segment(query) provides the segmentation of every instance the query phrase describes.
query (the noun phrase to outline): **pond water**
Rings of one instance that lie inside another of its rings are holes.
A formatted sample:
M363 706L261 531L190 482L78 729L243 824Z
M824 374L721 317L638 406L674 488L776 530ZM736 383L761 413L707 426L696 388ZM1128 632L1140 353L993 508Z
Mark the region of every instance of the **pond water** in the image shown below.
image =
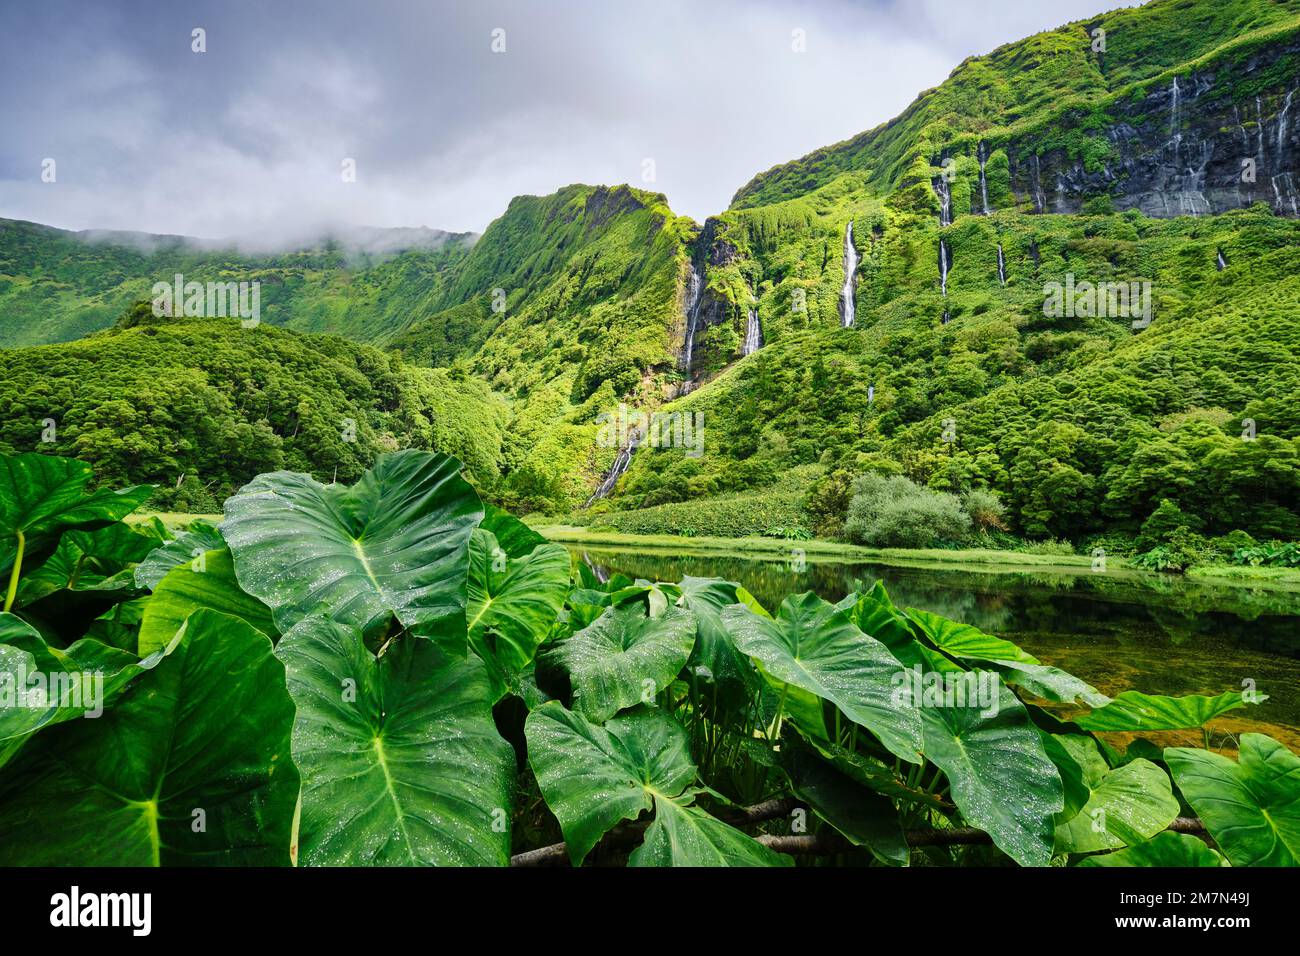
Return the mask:
M722 578L742 584L773 612L787 595L812 590L831 602L880 578L898 606L923 608L1015 642L1044 662L1068 670L1112 696L1128 688L1154 694L1216 694L1252 686L1269 699L1227 714L1210 724L1211 746L1235 750L1235 735L1250 731L1265 732L1300 752L1300 595L1201 584L1174 576L1114 573L994 572L907 567L808 559L806 564L751 556L616 551L573 546L570 550L603 575L617 572L654 581L676 581L685 575ZM1148 735L1161 745L1201 744L1200 731Z

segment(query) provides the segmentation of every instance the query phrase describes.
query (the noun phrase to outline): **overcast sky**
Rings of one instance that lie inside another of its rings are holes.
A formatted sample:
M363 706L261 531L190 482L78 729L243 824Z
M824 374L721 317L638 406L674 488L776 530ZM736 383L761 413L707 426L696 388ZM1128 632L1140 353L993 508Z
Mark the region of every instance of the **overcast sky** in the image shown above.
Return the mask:
M920 91L939 84L964 57L1121 4L1118 0L460 0L80 0L41 0L0 6L0 217L27 219L68 228L111 228L212 237L296 238L328 225L418 226L480 232L519 193L543 194L569 183L629 183L665 193L675 210L700 220L725 208L734 192L757 172L863 131L899 113ZM206 30L206 53L192 52L194 28ZM355 160L355 182L343 182L343 160ZM41 181L44 160L54 159L54 183ZM806 53L792 50L794 30L804 31ZM497 29L504 31L504 53L492 50Z

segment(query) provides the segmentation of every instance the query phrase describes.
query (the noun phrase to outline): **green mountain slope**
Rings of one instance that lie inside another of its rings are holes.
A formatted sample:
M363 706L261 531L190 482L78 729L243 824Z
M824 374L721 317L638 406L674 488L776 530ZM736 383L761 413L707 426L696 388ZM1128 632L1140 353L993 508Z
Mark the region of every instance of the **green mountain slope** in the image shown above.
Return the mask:
M923 92L899 117L845 142L829 146L758 175L735 194L733 209L765 205L808 193L849 172L863 172L866 184L879 192L889 192L946 148L981 136L991 144L1029 134L1035 153L1054 147L1053 139L1067 131L1053 128L1062 116L1081 117L1083 131L1062 145L1088 154L1094 162L1107 145L1087 135L1104 124L1108 111L1116 112L1148 86L1167 86L1171 76L1206 58L1250 56L1261 45L1296 32L1300 0L1157 0L1139 8L1119 9L1005 45L987 55L967 58L940 87ZM1297 80L1294 58L1280 65L1278 82L1291 89ZM1104 31L1104 53L1094 49L1099 31ZM1239 89L1244 98L1263 91L1260 77L1260 89Z
M612 188L574 185L547 197L519 197L485 232L447 287L446 301L457 303L414 325L391 343L409 360L439 364L458 361L511 400L512 415L503 452L504 482L498 493L515 505L551 510L581 505L619 448L599 445L597 415L623 401L651 408L661 403L680 378L676 366L684 332L680 304L687 243L696 233L694 224L671 213L663 196L621 186Z
M179 272L187 281L258 282L262 322L309 331L330 331L361 341L381 343L430 308L442 291L449 269L464 257L476 237L428 230L364 230L361 243L346 237L324 242L320 248L278 253L248 253L219 249L186 238L124 233L75 233L21 221L0 219L0 347L67 341L110 326L135 300L149 299L155 282L172 283Z
M390 354L334 336L304 335L267 326L246 329L231 319L155 319L143 303L116 327L70 343L0 350L0 454L27 451L74 456L94 464L97 481L110 484L128 480L161 484L155 506L205 513L257 473L281 468L309 472L324 480L353 481L382 452L407 447L443 450L463 459L473 480L488 486L496 482L506 409L479 381L439 370L412 368Z
M1300 536L1297 417L1285 407L1298 382L1300 293L1294 269L1300 230L1300 126L1292 105L1300 86L1300 0L1159 0L1048 31L967 61L891 123L755 177L727 210L700 226L674 214L663 196L626 187L571 185L550 196L516 198L480 238L358 260L334 249L245 263L209 253L191 269L264 281L263 318L295 329L332 331L393 349L404 377L417 365L439 368L431 387L461 430L420 440L463 443L482 488L507 505L618 523L608 513L698 500L702 526L722 501L732 530L819 522L818 506L867 470L901 474L940 491L992 490L1003 500L1008 531L1082 541L1103 532L1134 533L1166 498L1208 533L1242 528L1260 536ZM138 295L193 248L138 253L12 222L0 228L0 331L30 342L100 326L128 290ZM621 410L703 416L704 452L604 427ZM1119 283L1150 309L1052 310L1051 289ZM280 442L297 426L280 411L265 421ZM139 333L129 328L87 340L100 350ZM410 397L402 392L375 413L406 417ZM307 354L325 347L313 339L287 339ZM581 511L597 489L607 500Z

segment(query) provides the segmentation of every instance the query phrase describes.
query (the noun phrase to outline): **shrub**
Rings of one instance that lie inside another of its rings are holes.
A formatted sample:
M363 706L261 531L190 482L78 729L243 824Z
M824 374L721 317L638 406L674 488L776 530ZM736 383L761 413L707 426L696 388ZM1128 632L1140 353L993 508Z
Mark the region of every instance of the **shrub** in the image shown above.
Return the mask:
M853 542L878 547L934 547L955 543L967 538L971 531L971 518L962 508L960 500L954 495L922 488L903 476L885 476L870 474L858 478L853 485L853 495L845 525L845 534Z
M814 533L827 537L839 537L843 532L844 521L852 495L853 474L845 469L835 469L816 481L808 491L803 504Z
M988 489L973 489L964 496L963 507L978 530L994 530L1003 531L1007 530L1003 519L1005 510L1003 505L996 493Z

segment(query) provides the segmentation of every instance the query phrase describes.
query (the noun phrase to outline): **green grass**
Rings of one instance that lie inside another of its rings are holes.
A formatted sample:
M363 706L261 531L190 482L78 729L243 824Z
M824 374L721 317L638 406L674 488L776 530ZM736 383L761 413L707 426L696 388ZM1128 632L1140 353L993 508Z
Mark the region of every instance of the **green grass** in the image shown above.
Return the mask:
M720 553L781 556L787 558L792 550L801 549L809 560L859 561L867 563L961 567L978 566L1003 569L1015 567L1073 572L1091 569L1091 558L1084 556L1058 555L1040 555L988 549L953 550L935 549L874 549L838 542L815 539L803 541L761 536L733 537L710 536L688 537L664 534L634 534L596 530L571 525L531 522L532 526L549 540L567 544L588 544L594 546L678 551L684 553ZM1110 568L1123 567L1123 562L1112 559L1108 562Z

